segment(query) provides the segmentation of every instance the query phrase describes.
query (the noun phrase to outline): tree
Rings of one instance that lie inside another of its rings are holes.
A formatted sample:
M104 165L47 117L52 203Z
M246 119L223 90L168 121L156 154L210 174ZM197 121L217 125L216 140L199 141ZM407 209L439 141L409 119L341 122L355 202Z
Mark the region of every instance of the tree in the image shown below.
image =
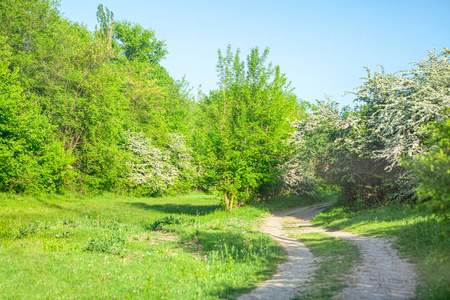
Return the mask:
M427 148L424 142L431 134L428 127L423 127L435 121L442 122L445 118L444 110L450 106L450 48L439 52L429 52L428 58L412 64L416 69L402 71L395 74L385 74L384 71L371 74L369 68L364 84L355 89L356 102L361 103L360 112L367 131L364 136L366 143L378 142L381 146L372 153L374 158L387 160L388 167L392 168L401 164L400 158L405 155L413 156L419 155Z
M74 174L71 166L73 159L70 152L65 151L63 144L55 138L52 127L46 116L40 113L39 105L23 93L23 87L18 83L19 77L17 70L9 71L9 61L11 54L11 49L5 42L6 38L0 35L0 191L7 191L22 192L26 191L41 192L53 192L62 190Z
M164 58L167 53L166 44L162 41L156 39L155 34L152 30L144 29L138 24L134 24L127 21L117 22L114 25L114 37L118 43L117 46L123 53L128 60L131 61L138 60L136 61L157 63Z
M126 146L127 140L125 134L127 130L144 133L159 145L168 141L171 133L187 133L185 122L192 100L182 92L180 87L158 63L167 51L163 42L156 39L153 32L128 22L115 22L111 11L100 5L97 14L99 25L94 33L88 31L86 27L63 18L58 10L56 1L36 0L0 0L0 34L9 38L1 41L11 49L7 65L10 70L15 70L17 83L23 90L20 95L25 112L34 112L35 120L41 119L48 123L44 136L64 145L64 153L76 159L71 165L79 176L71 189L84 192L103 190L119 192L132 188L127 175L129 171L128 163L133 154ZM22 168L27 164L24 160Z
M279 67L273 67L265 64L269 52L267 48L260 56L259 48L253 48L247 58L246 64L240 60L240 50L233 54L229 45L225 56L220 50L217 67L219 78L219 89L212 91L200 100L200 120L198 126L201 138L197 141L201 154L201 166L205 171L207 179L222 193L224 202L227 208L248 203L256 197L264 185L274 180L278 174L278 166L286 161L289 147L286 140L292 130L288 119L295 119L297 112L297 100L284 75L280 71Z
M431 136L433 122L442 123L448 116L445 111L450 105L450 49L439 52L430 52L428 58L412 65L417 68L395 74L376 73L372 74L369 69L363 85L355 89L356 100L362 104L352 111L340 111L329 103L319 102L312 114L303 121L294 123L297 130L292 138L297 143L298 149L297 159L301 166L316 176L326 179L328 183L338 185L342 192L342 198L346 204L354 204L360 202L365 205L372 205L389 201L413 203L416 199L415 189L417 182L409 169L405 167L402 158L407 157L414 160L428 151L428 145L424 142Z

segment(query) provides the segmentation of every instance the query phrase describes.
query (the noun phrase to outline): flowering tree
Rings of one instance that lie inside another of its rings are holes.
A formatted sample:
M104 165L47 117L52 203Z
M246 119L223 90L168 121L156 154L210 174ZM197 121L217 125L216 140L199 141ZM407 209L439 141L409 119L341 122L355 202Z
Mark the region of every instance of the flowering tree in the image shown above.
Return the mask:
M442 124L448 117L448 108L450 104L450 76L449 49L439 52L430 52L428 59L412 64L417 68L395 74L376 73L372 74L369 69L363 85L355 89L354 94L361 105L351 112L347 109L340 110L331 102L319 101L308 118L293 123L297 131L291 136L298 149L295 160L304 169L313 174L341 187L345 202L363 201L367 205L388 200L403 201L410 201L414 199L417 182L402 162L402 158L408 157L414 161L428 151L428 146L424 141L431 136L433 128L429 124L433 123Z
M128 148L132 153L132 159L128 164L130 171L128 175L129 180L136 186L144 187L148 189L151 194L157 194L162 192L175 185L179 179L188 180L192 180L196 174L196 170L192 163L191 149L186 146L182 135L174 134L170 135L169 141L165 148L161 149L154 146L149 138L142 133L137 133L129 131L125 133L128 143Z
M429 58L412 64L417 68L395 74L376 73L372 76L369 68L366 82L355 90L356 100L362 104L360 110L368 132L362 137L366 143L380 142L381 146L373 154L374 158L387 160L389 169L400 164L400 158L405 155L414 156L423 153L427 146L422 142L431 134L430 127L424 126L433 122L443 123L446 118L445 108L450 107L450 64L449 60L450 48L440 52L429 52Z

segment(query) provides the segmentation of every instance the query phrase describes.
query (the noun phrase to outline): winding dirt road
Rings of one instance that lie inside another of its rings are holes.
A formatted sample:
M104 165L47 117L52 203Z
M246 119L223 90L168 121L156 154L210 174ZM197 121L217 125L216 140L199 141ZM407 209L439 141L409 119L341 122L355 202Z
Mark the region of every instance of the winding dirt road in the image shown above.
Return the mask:
M266 219L261 229L262 232L272 235L287 251L287 261L279 266L275 275L248 294L241 296L239 300L262 299L278 300L291 299L308 288L305 282L312 280L316 260L307 247L297 240L285 237L291 234L299 234L311 232L321 232L334 237L348 240L358 247L362 256L362 263L355 268L348 283L348 287L333 297L337 300L350 299L410 299L415 297L416 275L414 271L414 267L405 260L398 257L390 242L386 239L362 236L340 231L328 231L319 227L313 227L311 222L312 218L330 204L323 204L295 209L274 214ZM289 231L283 230L283 227L290 227Z

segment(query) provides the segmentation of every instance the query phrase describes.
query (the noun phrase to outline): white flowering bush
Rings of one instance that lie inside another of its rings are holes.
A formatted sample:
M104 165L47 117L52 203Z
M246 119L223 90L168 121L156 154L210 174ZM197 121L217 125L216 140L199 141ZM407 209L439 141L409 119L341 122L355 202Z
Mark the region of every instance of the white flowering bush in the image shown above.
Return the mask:
M137 186L146 186L156 193L166 190L170 186L174 184L176 178L179 174L179 170L172 164L168 151L161 150L154 146L152 144L151 140L142 133L129 132L126 133L126 137L128 141L128 147L131 151L133 155L133 159L128 164L130 171L128 177L131 182Z
M330 183L340 186L344 201L350 203L362 201L366 206L391 200L404 202L414 200L417 182L409 170L404 167L402 162L407 156L413 161L428 151L428 145L424 142L431 136L432 123L441 124L449 117L446 111L450 106L450 49L439 52L430 52L428 59L412 64L416 68L394 74L385 74L384 71L372 74L369 69L363 85L355 89L354 94L360 106L353 110L345 109L341 110L331 101L318 101L317 105L312 106L312 111L305 119L292 123L296 130L291 139L297 147L297 153L294 159L298 171L326 179Z
M426 149L426 145L422 142L431 135L428 125L432 122L442 123L446 120L444 109L450 107L450 65L449 61L450 49L446 49L440 52L429 52L429 58L412 64L417 68L393 74L387 74L376 72L372 75L369 69L364 85L357 88L354 93L358 102L362 103L361 110L368 133L361 137L365 143L379 142L381 146L372 153L375 159L386 159L389 169L400 164L401 157L406 155L411 156L421 155Z
M200 173L197 167L194 163L193 152L192 148L187 145L185 139L183 135L174 133L169 135L169 141L165 147L167 150L171 158L172 165L178 170L178 174L175 180L175 184L174 188L178 191L186 191L190 189L196 185L196 182L199 177Z
M163 147L159 148L153 145L151 140L141 133L126 131L127 147L132 153L132 160L127 164L130 170L128 176L129 180L137 187L143 187L148 190L150 194L158 194L172 187L182 180L186 181L190 181L196 176L196 170L192 163L192 150L186 146L183 135L174 134L170 135L168 144Z
M317 186L317 180L312 176L308 172L301 163L296 160L292 160L287 162L279 167L280 173L280 178L282 181L284 186L283 187L284 191L291 194L312 196L316 190Z

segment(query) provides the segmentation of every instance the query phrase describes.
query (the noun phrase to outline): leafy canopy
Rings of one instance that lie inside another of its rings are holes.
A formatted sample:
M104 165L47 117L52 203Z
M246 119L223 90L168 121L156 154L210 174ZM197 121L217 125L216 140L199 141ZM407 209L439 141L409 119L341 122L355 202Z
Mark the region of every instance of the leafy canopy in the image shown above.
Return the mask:
M210 183L223 194L226 207L247 203L255 198L260 192L263 186L274 180L278 174L277 167L286 160L289 148L285 141L292 130L288 119L294 119L298 111L296 97L292 92L286 79L279 68L265 63L270 50L266 49L262 54L258 48L253 48L247 58L246 62L241 61L239 49L233 54L229 45L224 56L220 50L217 68L219 79L219 89L210 92L209 96L204 96L200 102L200 120L198 125L201 136L198 146L201 156L202 166Z

